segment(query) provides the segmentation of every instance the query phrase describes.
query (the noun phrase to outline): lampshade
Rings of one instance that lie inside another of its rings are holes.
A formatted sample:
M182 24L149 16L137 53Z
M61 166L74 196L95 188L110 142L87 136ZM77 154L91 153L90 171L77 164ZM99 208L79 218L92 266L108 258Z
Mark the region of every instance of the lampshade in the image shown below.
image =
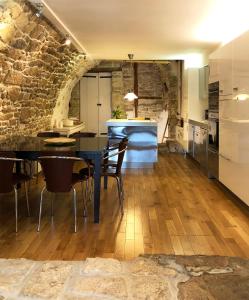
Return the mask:
M135 101L133 100L138 99L137 95L134 95L136 94L130 91L125 95L124 99L128 101Z

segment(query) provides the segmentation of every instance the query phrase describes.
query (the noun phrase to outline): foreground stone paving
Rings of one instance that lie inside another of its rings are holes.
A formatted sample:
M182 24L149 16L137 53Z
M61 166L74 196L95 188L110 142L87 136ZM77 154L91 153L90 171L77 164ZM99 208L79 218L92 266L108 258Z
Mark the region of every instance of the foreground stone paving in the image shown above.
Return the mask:
M233 257L182 256L150 255L139 257L130 261L120 261L113 259L91 258L84 261L69 262L63 261L48 261L42 262L23 259L15 260L0 259L0 300L7 299L48 299L87 300L108 299L112 300L119 299L144 299L148 300L175 299L197 300L202 299L249 299L249 261Z

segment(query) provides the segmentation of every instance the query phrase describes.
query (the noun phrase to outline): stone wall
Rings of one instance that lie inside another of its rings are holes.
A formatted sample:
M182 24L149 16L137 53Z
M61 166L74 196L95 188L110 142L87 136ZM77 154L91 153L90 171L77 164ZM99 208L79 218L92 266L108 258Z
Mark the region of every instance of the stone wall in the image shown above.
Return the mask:
M34 134L39 131L49 129L56 119L62 119L67 117L68 107L71 91L73 87L82 74L94 65L94 61L84 60L83 56L72 46L68 47L64 45L64 37L45 17L39 18L34 15L35 10L27 1L21 0L5 0L0 2L0 20L6 26L0 30L0 138L7 137L14 134Z
M138 116L143 117L148 117L157 120L159 125L158 129L159 141L161 141L168 115L171 118L168 135L173 139L175 136L175 127L177 123L178 98L179 96L179 86L180 78L178 72L178 61L172 61L168 64L162 63L138 63L138 95L139 97ZM113 109L119 105L130 116L134 116L134 108L133 103L125 101L123 98L129 89L134 91L134 77L133 64L129 63L122 63L122 70L120 71L113 72L112 84L113 88L112 99Z

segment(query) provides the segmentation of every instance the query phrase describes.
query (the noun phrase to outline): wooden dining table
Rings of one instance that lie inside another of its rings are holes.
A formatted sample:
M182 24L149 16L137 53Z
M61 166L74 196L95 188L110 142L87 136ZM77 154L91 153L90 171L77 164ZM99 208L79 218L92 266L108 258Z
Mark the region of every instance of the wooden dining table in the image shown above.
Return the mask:
M9 138L0 142L0 151L11 151L15 152L17 157L29 160L37 160L40 155L40 153L44 151L67 152L71 151L76 153L76 156L84 159L88 159L92 160L94 167L94 192L93 215L94 223L99 223L100 219L100 201L101 179L101 165L104 154L107 148L108 141L108 137L77 138L74 144L59 146L54 146L50 145L45 142L45 138L28 136L13 136ZM20 171L17 165L17 172Z

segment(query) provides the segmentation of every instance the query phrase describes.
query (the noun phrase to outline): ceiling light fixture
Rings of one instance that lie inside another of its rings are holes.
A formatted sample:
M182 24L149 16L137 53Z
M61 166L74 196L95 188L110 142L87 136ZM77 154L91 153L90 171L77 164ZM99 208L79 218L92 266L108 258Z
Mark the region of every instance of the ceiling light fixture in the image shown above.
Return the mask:
M139 99L138 98L135 93L130 90L129 90L127 94L125 95L124 99L128 101L134 101L135 99Z
M42 15L43 13L44 4L42 3L36 3L35 6L37 10L35 14L39 19Z
M137 99L138 99L138 97L133 91L129 90L128 91L128 92L124 97L125 100L129 101L133 101ZM128 57L131 64L132 66L132 61L134 57L134 54L128 54Z
M65 40L64 45L69 46L70 46L72 42L70 36L68 35L66 35L66 39Z
M9 23L4 22L0 22L0 30L3 30L7 28L8 24Z

